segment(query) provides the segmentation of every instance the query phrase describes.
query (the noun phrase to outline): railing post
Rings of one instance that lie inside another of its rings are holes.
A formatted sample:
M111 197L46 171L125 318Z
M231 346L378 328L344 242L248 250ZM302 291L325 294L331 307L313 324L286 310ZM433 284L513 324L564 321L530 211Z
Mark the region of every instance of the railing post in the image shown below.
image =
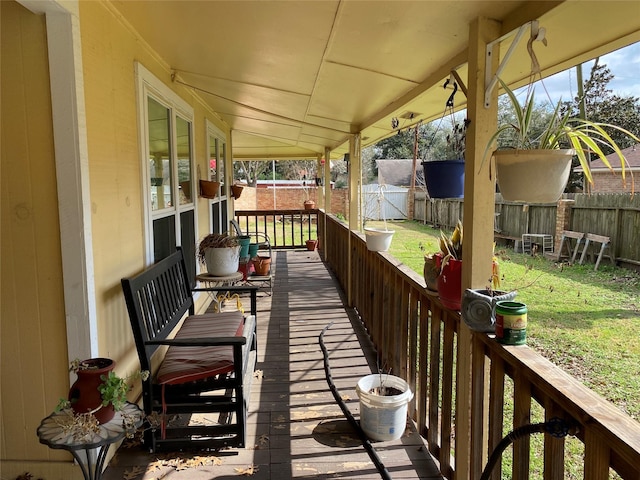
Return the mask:
M349 230L357 232L361 232L360 200L361 198L361 162L360 139L360 133L350 136L349 147L349 161L348 165L349 185ZM353 290L351 268L347 269L347 298L348 306L353 306ZM348 263L346 264L350 267L352 263L352 233L349 237L347 257Z

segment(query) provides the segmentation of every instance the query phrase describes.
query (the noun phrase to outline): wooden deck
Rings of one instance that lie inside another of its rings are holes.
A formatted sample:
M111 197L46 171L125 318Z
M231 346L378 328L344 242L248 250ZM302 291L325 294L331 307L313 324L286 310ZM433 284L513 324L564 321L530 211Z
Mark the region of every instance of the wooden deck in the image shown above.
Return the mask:
M273 297L261 293L258 302L258 356L257 371L252 385L249 415L249 440L245 449L231 449L220 452L200 452L192 454L151 455L135 444L121 447L103 476L103 480L137 479L148 480L161 478L199 480L218 478L236 478L255 469L252 478L285 480L291 478L344 478L375 479L381 477L334 399L327 384L318 337L327 324L334 322L323 338L330 353L330 363L333 380L352 413L358 418L359 402L354 389L358 379L376 369L366 360L372 358L370 347L357 322L352 320L344 306L339 288L315 251L279 251L276 256ZM400 440L374 443L376 451L393 478L440 479L439 471L419 436L412 428Z

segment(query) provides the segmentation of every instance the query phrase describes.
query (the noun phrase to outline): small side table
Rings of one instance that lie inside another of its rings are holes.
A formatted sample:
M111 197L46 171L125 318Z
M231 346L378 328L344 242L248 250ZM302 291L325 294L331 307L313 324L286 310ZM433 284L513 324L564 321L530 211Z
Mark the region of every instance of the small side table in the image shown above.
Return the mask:
M212 287L218 287L228 285L232 285L242 280L243 276L242 272L233 272L235 273L225 276L214 276L207 273L202 273L195 276L196 280L203 283L207 284Z
M100 480L109 446L123 439L128 432L134 431L143 424L143 411L136 405L128 402L124 408L116 413L112 420L99 426L98 432L92 433L81 439L74 438L73 433L66 430L64 426L68 421L70 414L66 411L55 412L43 419L37 430L37 434L40 442L54 449L63 449L69 451L74 457L80 466L85 480ZM125 416L133 422L129 429L124 424L123 420Z

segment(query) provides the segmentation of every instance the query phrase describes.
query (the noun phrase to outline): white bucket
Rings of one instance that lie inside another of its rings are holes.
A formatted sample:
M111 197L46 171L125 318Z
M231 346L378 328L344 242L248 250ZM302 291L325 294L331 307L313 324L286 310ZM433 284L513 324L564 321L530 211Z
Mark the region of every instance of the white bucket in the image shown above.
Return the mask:
M356 391L360 401L360 426L370 439L383 441L399 439L404 433L406 427L408 403L414 398L409 386L402 378L385 374L373 374L364 377L357 382ZM389 396L381 396L369 392L373 389L378 387L382 384L386 387L393 387L403 392L399 395Z
M379 251L384 252L388 250L390 246L393 234L396 232L392 230L381 230L373 228L364 228L366 239L367 249L371 251Z

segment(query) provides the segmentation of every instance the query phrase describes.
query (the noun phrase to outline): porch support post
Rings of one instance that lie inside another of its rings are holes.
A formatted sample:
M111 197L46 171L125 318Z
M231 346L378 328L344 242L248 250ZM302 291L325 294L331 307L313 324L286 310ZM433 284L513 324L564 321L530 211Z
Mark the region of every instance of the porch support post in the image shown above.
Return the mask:
M360 133L356 133L351 136L349 142L349 160L348 164L349 192L349 210L348 214L350 231L362 232L362 227L360 213L361 181L362 173L361 168ZM347 300L349 306L353 306L352 268L349 268L347 278ZM350 233L348 244L348 265L352 264L352 236Z
M485 62L486 45L500 36L500 22L481 17L471 22L469 36L468 69L468 117L471 121L467 132L466 143L463 223L464 231L462 284L463 290L467 288L484 288L491 277L495 199L495 177L490 178L488 160L480 170L486 144L497 126L497 89L493 93L494 100L489 108L484 108ZM486 458L486 435L484 419L487 411L485 396L487 379L484 375L484 355L473 355L475 349L480 349L480 345L474 343L474 335L463 322L458 339L458 396L456 418L456 479L476 479L480 477ZM499 53L494 49L492 72L497 68Z
M326 212L325 197L325 192L324 188L316 183L317 199L317 208L323 208ZM317 154L316 163L316 178L322 178L323 176L322 154Z
M332 212L331 203L331 175L330 170L331 166L330 161L330 154L331 150L327 147L325 147L324 152L324 157L325 161L324 166L324 202L325 200L324 209L327 214Z

